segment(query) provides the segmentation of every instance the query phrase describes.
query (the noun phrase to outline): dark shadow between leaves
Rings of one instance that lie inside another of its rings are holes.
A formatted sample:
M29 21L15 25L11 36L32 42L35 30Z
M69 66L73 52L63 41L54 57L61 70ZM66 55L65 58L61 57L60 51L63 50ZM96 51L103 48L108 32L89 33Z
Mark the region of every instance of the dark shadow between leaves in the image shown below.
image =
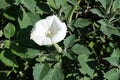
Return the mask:
M19 31L16 36L16 40L20 45L25 47L32 48L39 49L39 46L36 44L31 40L30 39L30 35L32 28L32 26L28 26L28 27Z
M45 3L40 3L40 0L37 4L37 5L42 11L46 13L49 12L50 12L50 10L49 6Z
M7 3L12 4L16 1L14 0L6 0Z

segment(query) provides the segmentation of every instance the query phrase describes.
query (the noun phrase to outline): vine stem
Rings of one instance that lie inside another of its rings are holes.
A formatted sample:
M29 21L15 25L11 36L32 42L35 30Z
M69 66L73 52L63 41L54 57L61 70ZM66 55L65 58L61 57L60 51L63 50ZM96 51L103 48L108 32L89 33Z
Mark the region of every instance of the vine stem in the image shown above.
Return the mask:
M77 7L81 1L82 0L78 0L77 5L75 5L73 6L71 11L69 15L67 20L69 24L71 22L74 11L78 8Z
M108 7L106 11L106 14L109 14L110 12L111 6L112 8L113 0L110 0L109 6Z

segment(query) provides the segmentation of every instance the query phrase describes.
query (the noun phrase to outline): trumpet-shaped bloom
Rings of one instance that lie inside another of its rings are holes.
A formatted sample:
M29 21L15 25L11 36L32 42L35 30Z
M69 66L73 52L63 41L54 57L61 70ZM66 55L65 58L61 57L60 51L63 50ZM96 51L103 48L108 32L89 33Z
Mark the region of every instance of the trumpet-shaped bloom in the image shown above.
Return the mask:
M44 19L42 19L35 23L35 24L31 32L30 39L31 39L36 43L39 45L51 45L59 42L65 38L67 30L66 24L60 21L59 18L54 15L50 16L49 16Z

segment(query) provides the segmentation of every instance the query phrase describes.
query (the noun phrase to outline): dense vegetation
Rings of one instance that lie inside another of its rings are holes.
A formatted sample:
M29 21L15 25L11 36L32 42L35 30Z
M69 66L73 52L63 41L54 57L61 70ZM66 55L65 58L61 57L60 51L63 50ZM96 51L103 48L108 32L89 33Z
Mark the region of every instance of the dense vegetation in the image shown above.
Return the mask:
M120 0L0 0L0 80L120 80L120 23ZM39 46L33 42L30 38L30 33L32 28L36 21L43 19L53 14L59 16L60 20L66 23L67 27L67 35L64 40L57 44L63 49L62 53L58 53L54 46Z

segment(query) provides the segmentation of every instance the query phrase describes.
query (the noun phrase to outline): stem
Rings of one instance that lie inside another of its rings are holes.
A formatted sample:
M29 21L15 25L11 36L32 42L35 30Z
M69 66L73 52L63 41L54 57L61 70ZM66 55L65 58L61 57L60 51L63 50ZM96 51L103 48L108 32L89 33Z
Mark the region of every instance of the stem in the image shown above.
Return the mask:
M110 23L114 18L116 16L117 12L116 11L108 21Z
M76 5L75 4L72 8L72 9L69 15L67 20L69 24L71 22L74 11L76 10L78 5ZM78 4L82 1L80 0L78 0L78 3L76 4Z
M62 52L62 48L57 44L55 44L57 43L53 44L57 51L60 53Z
M109 14L113 3L113 0L110 0L110 2L106 11L106 14Z

